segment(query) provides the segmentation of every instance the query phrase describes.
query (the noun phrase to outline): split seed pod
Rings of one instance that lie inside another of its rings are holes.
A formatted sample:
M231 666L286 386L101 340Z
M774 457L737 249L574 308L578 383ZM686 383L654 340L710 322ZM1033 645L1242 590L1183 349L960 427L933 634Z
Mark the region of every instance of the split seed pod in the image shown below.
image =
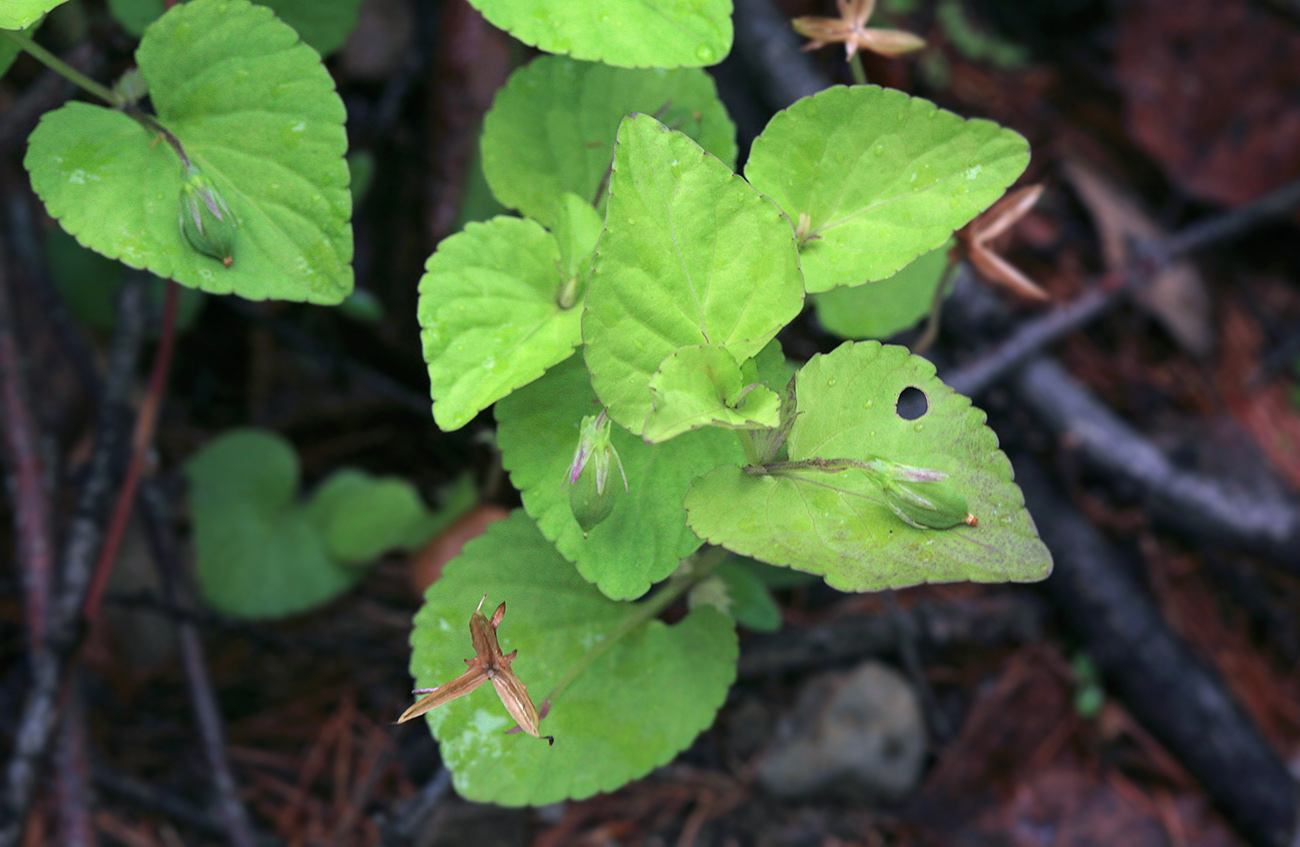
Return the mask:
M471 640L476 656L466 660L467 670L450 682L432 689L419 689L413 693L425 695L402 714L395 723L402 723L422 715L436 707L470 693L490 679L503 704L522 730L535 737L541 738L538 713L527 692L526 687L509 666L519 651L504 655L499 645L496 631L504 616L505 602L498 605L490 620L481 614L482 605L486 598L486 593L470 619ZM553 737L546 735L547 740L553 744Z

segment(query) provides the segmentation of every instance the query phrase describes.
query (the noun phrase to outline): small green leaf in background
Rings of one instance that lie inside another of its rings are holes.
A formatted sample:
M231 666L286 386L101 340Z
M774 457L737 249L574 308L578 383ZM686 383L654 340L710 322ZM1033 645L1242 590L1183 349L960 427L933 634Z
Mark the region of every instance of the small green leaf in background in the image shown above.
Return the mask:
M100 331L111 331L116 325L116 304L119 291L126 279L127 269L122 265L83 247L62 229L53 228L46 235L44 254L53 279L71 313L87 325ZM178 292L175 329L180 333L192 326L206 300L204 292L182 287ZM167 281L150 277L150 299L160 310L165 298Z
M788 443L790 459L881 459L947 474L944 484L965 498L979 525L936 530L911 527L891 511L879 486L856 468L830 472L814 469L755 476L736 466L718 468L694 484L686 499L689 525L706 541L766 562L821 574L832 587L848 591L869 591L956 580L989 582L1042 580L1050 573L1052 559L1037 535L1010 466L982 412L935 377L933 365L899 347L864 342L845 344L830 354L814 356L797 376L798 413ZM895 409L899 398L908 387L924 393L928 410L915 420L904 419Z
M708 346L683 347L665 359L658 370L650 379L649 388L653 397L653 409L646 421L643 435L646 441L656 443L668 440L684 432L706 426L740 429L776 428L779 424L780 396L764 386L746 382L739 365L725 349Z
M701 67L719 63L730 51L733 37L731 0L676 0L670 3L650 3L640 0L472 0L471 4L490 22L525 43L550 53L571 54L574 58L633 68L658 67Z
M712 574L725 585L729 606L728 613L741 625L755 632L776 632L781 628L782 618L780 610L768 587L753 569L758 563L736 557L732 557L719 564Z
M802 244L800 260L809 294L888 277L925 252L937 249L957 230L998 199L1023 171L1030 159L1026 140L1016 133L985 120L967 120L896 90L869 85L831 88L801 100L774 116L753 145L744 174L757 190L771 198L812 237Z
M29 27L40 19L40 17L61 4L65 0L5 0L0 7L0 29L13 30L21 30Z
M0 33L0 76L4 75L22 51L22 48L8 37ZM39 26L41 22L39 18L27 26L22 28L21 34L30 37ZM0 27L1 30L8 27Z
M580 342L580 308L562 309L557 301L562 282L558 265L561 256L555 239L532 220L497 216L486 223L470 223L465 230L444 240L428 261L420 282L418 312L424 356L429 368L435 422L446 431L459 428L492 403L540 376L547 368L567 358Z
M700 547L700 541L686 526L681 503L693 479L720 464L741 462L743 455L734 434L717 429L691 432L663 444L651 445L617 425L611 428L612 443L619 455L629 483L629 491L621 492L622 479L615 478L620 490L613 512L585 536L572 513L565 475L578 443L581 419L600 411L580 354L551 369L542 378L499 401L495 409L502 460L527 509L543 533L589 582L594 582L605 595L615 599L633 599L647 592L652 584L670 575L685 557Z
M733 621L711 608L700 608L670 627L655 619L637 627L589 665L555 700L540 725L542 734L555 736L554 747L521 733L506 734L514 724L488 686L428 713L427 719L458 792L467 799L510 806L546 804L612 790L668 761L712 723L734 678L738 650ZM588 651L605 640L638 606L609 600L581 579L521 510L491 525L483 536L471 541L428 590L412 634L411 672L420 687L440 684L462 672L471 652L464 632L470 615L486 592L491 603L506 602L506 615L498 633L503 651L520 651L512 664L539 710L551 689Z
M741 364L758 353L803 307L803 287L790 224L768 200L689 138L646 115L632 115L620 125L606 226L599 243L582 323L583 338L593 386L613 419L640 435L654 406L649 382L667 358L686 346L708 345L724 350Z
M345 591L364 575L366 569L354 567L391 548L417 546L436 530L438 519L429 515L408 482L390 478L375 478L354 470L341 470L323 483L308 503L298 502L299 465L291 444L277 434L262 430L246 429L228 432L198 451L186 464L198 577L205 599L223 614L248 618L280 617L316 608Z
M340 48L356 25L360 0L257 0L258 4L269 7L286 23L293 27L304 41L323 55L329 55ZM140 36L150 23L162 15L165 10L164 0L109 0L109 9L115 19L132 35Z
M882 280L852 287L839 287L811 296L818 318L826 332L848 339L885 339L914 325L928 314L937 288L948 266L946 246L923 255L890 277Z
M35 189L54 218L83 244L109 257L211 293L235 293L250 300L271 298L337 304L352 290L352 240L343 105L318 55L267 9L241 0L195 0L175 7L148 28L136 55L161 123L179 138L188 155L214 185L238 223L232 268L191 248L177 225L183 169L171 147L123 113L77 101L45 114L30 138L26 162Z
M731 167L736 157L735 129L719 99L712 78L702 70L629 70L546 55L515 71L486 115L481 143L483 172L497 199L554 230L566 192L572 192L603 211L616 134L621 120L631 112L644 112L681 131Z

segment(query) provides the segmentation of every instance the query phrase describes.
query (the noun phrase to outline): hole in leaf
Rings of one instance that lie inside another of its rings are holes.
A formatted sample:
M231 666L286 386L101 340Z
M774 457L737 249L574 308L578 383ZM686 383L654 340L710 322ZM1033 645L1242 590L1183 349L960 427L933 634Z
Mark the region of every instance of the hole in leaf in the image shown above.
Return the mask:
M928 410L928 400L924 392L915 387L907 387L900 393L896 405L896 413L905 420L915 420L926 414Z

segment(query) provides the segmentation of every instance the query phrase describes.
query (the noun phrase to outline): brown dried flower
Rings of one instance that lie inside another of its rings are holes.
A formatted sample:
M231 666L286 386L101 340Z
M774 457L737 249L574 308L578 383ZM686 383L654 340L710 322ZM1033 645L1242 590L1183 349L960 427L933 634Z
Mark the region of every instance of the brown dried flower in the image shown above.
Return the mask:
M541 738L538 713L527 692L526 687L509 666L517 655L517 649L507 655L503 653L499 645L496 631L504 616L505 603L500 603L490 620L481 614L482 605L486 598L486 593L470 619L471 640L476 654L474 658L465 660L468 667L465 672L450 682L432 689L417 689L412 693L425 695L402 714L395 723L401 723L422 715L436 707L470 693L490 679L503 704L522 730L535 737ZM555 743L552 736L544 736L551 744Z
M919 49L925 45L925 41L916 35L905 31L865 27L874 9L877 0L836 0L840 18L812 17L795 18L792 23L797 33L814 40L803 49L813 50L834 42L843 42L846 47L846 58L851 60L859 48L890 57L896 56Z

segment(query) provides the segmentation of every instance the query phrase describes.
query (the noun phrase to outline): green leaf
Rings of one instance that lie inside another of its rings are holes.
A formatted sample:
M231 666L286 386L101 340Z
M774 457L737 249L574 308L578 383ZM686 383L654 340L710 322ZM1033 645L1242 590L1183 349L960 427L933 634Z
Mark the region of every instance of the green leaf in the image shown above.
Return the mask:
M998 449L996 435L984 425L984 414L937 379L932 364L899 348L866 342L843 345L831 354L813 357L799 374L797 381L798 414L788 444L790 459L882 459L948 474L945 483L963 496L980 524L944 530L918 529L903 522L889 508L879 486L853 467L833 473L819 469L752 475L736 466L718 468L694 484L686 499L690 527L710 542L758 559L823 575L829 584L844 591L868 591L958 580L988 582L1041 580L1051 572L1051 557L1037 535L1006 456ZM899 396L910 387L926 395L928 410L916 420L903 419L895 410Z
M514 724L490 686L430 711L426 717L459 793L467 799L510 806L539 805L611 791L665 763L711 724L734 678L738 647L732 621L712 608L694 610L672 628L656 620L636 626L591 663L553 702L540 724L542 733L555 736L554 746L521 733L506 734ZM519 650L512 666L540 709L547 694L586 653L601 644L639 607L608 600L581 579L520 511L493 524L446 567L441 578L429 588L413 630L411 672L420 688L445 684L464 670L464 660L473 655L467 622L485 592L490 608L505 601L506 611L498 632L503 651Z
M575 356L547 372L545 376L497 403L496 410L502 462L544 536L555 543L560 553L575 564L580 574L612 599L637 598L676 569L682 558L697 550L701 542L687 527L681 503L693 479L722 463L744 460L734 434L715 429L691 432L663 444L651 445L618 426L611 427L611 437L629 481L629 491L621 491L622 479L612 470L620 490L613 512L584 536L570 508L566 471L577 447L581 419L600 410L581 357Z
M214 185L237 222L232 267L195 251L182 235L178 221L183 169L169 145L121 112L76 102L45 114L30 139L25 165L48 211L85 246L130 265L211 293L235 293L250 300L272 298L336 304L352 289L352 243L343 105L318 55L264 7L241 0L193 0L172 9L148 29L136 55L161 123L174 133L193 162Z
M309 517L324 535L329 552L335 559L348 564L369 563L391 548L415 546L428 538L429 512L412 484L400 478L377 478L360 470L342 469L333 474L319 486L308 506Z
M656 115L666 124L684 132L730 166L736 157L735 129L717 95L712 78L702 70L628 70L546 55L515 71L498 94L485 120L481 143L483 172L496 198L554 230L565 192L572 192L603 211L615 137L620 121L630 112L638 111Z
M550 53L570 54L575 58L624 67L700 67L718 63L729 53L732 43L732 0L674 0L670 3L648 3L643 0L602 0L596 4L587 0L471 0L471 4L496 26L525 43Z
M1027 142L1018 134L985 120L967 120L896 90L869 86L833 87L799 101L774 117L753 145L744 173L757 190L772 198L811 237L802 244L800 259L809 293L886 278L923 253L939 248L954 232L998 199L1023 171L1029 158Z
M585 286L590 274L593 255L603 224L603 219L589 203L571 192L565 192L563 202L553 233L558 244L560 253L559 266L569 305L574 305L585 292ZM566 299L563 292L560 300Z
M286 23L293 27L304 41L323 55L329 55L340 48L356 25L360 0L258 0L259 5L268 6ZM129 33L139 37L150 24L165 12L164 0L109 0L110 12Z
M803 293L797 255L789 223L768 200L683 134L668 129L647 115L632 115L620 125L605 228L598 246L582 327L593 386L613 419L640 435L654 406L649 383L666 358L682 347L708 345L724 350L740 363L754 356L802 309Z
M534 221L499 216L485 223L470 223L465 230L444 240L429 260L419 286L419 318L425 359L428 364L435 420L444 431L459 428L492 403L540 376L546 369L568 357L580 341L580 308L562 309L557 301L562 283L558 266L560 257L556 241Z
M331 558L326 539L306 509L295 503L300 470L291 444L274 434L259 430L234 430L211 442L186 463L199 585L209 603L221 613L244 618L274 618L305 611L323 604L350 588L365 572L361 569L347 567Z
M45 14L61 4L64 0L6 0L0 7L0 29L13 30L20 30L25 29L35 23Z
M811 296L819 319L825 330L842 338L855 339L886 338L914 325L928 314L936 291L948 266L946 246L923 255L889 278L863 285L837 288Z
M318 607L350 588L366 571L349 565L369 561L385 550L416 545L426 539L438 518L429 515L409 482L343 469L325 481L308 503L298 503L299 465L292 446L279 435L264 430L242 429L228 432L201 449L186 464L199 584L209 604L225 614L248 618L281 617Z
M733 429L775 428L779 425L780 398L775 392L754 383L746 384L739 365L725 349L708 346L682 347L664 360L659 369L650 379L649 386L653 399L653 409L645 424L644 439L653 443L666 441L684 432L704 426L716 426Z
M759 632L777 632L783 623L781 613L768 587L754 570L758 563L733 557L719 564L712 574L725 584L729 605L729 614L740 624L748 629Z

